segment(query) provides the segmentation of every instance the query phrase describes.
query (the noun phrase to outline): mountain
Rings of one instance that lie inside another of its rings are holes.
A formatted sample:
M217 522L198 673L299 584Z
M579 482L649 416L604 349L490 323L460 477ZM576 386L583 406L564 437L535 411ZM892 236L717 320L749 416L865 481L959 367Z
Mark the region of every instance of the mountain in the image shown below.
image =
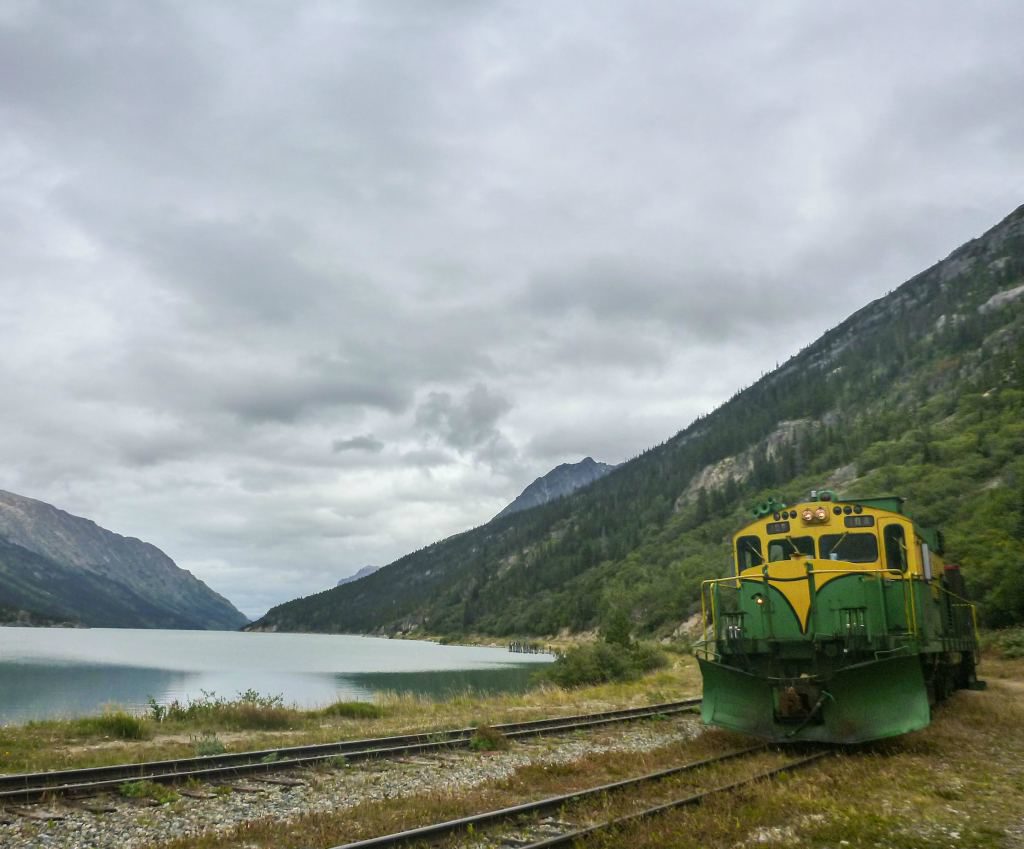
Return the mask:
M354 574L345 578L341 579L337 582L337 586L340 586L351 583L374 573L380 568L379 566L368 565L361 568Z
M237 609L151 544L105 530L88 519L77 517L46 503L0 490L0 605L54 618L76 620L96 627L138 627L198 629L238 629L249 621Z
M944 529L948 559L958 562L987 624L998 626L1024 622L1024 253L1024 210L1022 206L992 229L885 296L861 308L790 359L681 432L569 496L495 520L407 555L358 582L280 605L255 624L255 628L300 631L538 634L593 628L606 617L626 614L638 632L667 634L699 608L700 580L730 571L729 535L749 519L749 506L772 496L791 502L824 485L852 498L891 493L907 497L907 510L924 525Z
M594 461L590 456L575 464L561 464L526 487L518 497L497 514L496 518L542 505L570 494L580 488L588 485L612 471L616 466Z

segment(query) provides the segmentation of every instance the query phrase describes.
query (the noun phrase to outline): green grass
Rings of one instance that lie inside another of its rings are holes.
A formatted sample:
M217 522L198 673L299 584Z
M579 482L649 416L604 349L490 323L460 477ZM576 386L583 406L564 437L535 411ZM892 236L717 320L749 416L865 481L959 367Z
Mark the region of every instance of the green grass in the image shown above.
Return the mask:
M384 710L382 706L374 703L358 701L338 701L326 707L320 712L322 716L350 719L378 719L384 717Z
M114 710L95 717L90 717L74 720L73 725L75 731L83 736L96 736L109 737L122 740L145 740L152 737L152 729L146 720L121 710Z
M138 799L145 798L151 799L161 804L168 804L181 798L178 793L169 787L149 781L125 782L119 786L120 795L126 798L134 798Z

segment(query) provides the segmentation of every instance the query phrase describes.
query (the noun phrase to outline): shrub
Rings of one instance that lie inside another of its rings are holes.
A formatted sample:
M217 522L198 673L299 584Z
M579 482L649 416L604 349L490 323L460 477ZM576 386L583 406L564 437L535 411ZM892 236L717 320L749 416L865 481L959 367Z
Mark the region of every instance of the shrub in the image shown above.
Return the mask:
M158 703L152 695L149 695L147 699L147 705L150 716L157 723L163 722L167 715L167 707Z
M982 643L985 648L990 649L999 656L1010 659L1024 657L1024 626L996 631L986 635L982 638Z
M642 643L634 643L628 647L604 641L600 641L571 649L561 656L542 673L545 678L563 687L573 687L610 682L634 680L646 672L665 666L668 662L666 656L654 646Z
M223 743L214 732L208 731L197 737L190 737L191 742L196 756L212 756L222 754L227 750Z
M352 719L376 719L384 716L384 711L382 707L373 703L357 701L340 701L329 705L321 711L321 715L327 717L336 717Z
M494 728L487 725L478 725L469 741L469 747L476 751L492 751L505 750L509 748L509 743L506 737Z

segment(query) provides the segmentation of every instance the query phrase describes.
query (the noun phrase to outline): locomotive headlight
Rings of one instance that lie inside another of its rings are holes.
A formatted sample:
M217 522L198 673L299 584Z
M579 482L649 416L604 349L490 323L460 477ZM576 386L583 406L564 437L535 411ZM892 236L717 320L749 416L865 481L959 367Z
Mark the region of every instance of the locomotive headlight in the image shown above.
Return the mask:
M810 522L814 520L814 512L809 508L807 508L802 511L802 519L806 522Z
M826 521L828 517L828 513L824 507L818 507L815 511L815 518L819 521Z

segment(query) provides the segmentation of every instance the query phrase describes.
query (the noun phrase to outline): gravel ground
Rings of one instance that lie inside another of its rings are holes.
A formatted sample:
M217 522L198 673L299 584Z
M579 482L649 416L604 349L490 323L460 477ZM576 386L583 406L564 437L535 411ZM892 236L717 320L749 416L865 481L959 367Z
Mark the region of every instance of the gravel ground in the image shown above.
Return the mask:
M308 812L338 810L369 800L379 800L440 791L456 791L503 779L524 765L570 763L593 753L650 751L701 733L699 724L691 719L674 719L661 722L617 726L583 735L536 738L524 743L513 743L508 751L484 754L462 751L390 761L370 761L319 773L289 773L286 777L304 780L303 786L285 787L241 778L238 783L252 788L252 792L234 792L207 799L183 798L166 806L148 807L122 799L105 799L114 810L102 814L62 805L34 806L22 810L59 813L62 819L36 820L17 815L10 824L0 824L0 845L6 849L48 847L62 849L113 849L198 835L213 830L228 830L247 821L269 816L284 821Z

